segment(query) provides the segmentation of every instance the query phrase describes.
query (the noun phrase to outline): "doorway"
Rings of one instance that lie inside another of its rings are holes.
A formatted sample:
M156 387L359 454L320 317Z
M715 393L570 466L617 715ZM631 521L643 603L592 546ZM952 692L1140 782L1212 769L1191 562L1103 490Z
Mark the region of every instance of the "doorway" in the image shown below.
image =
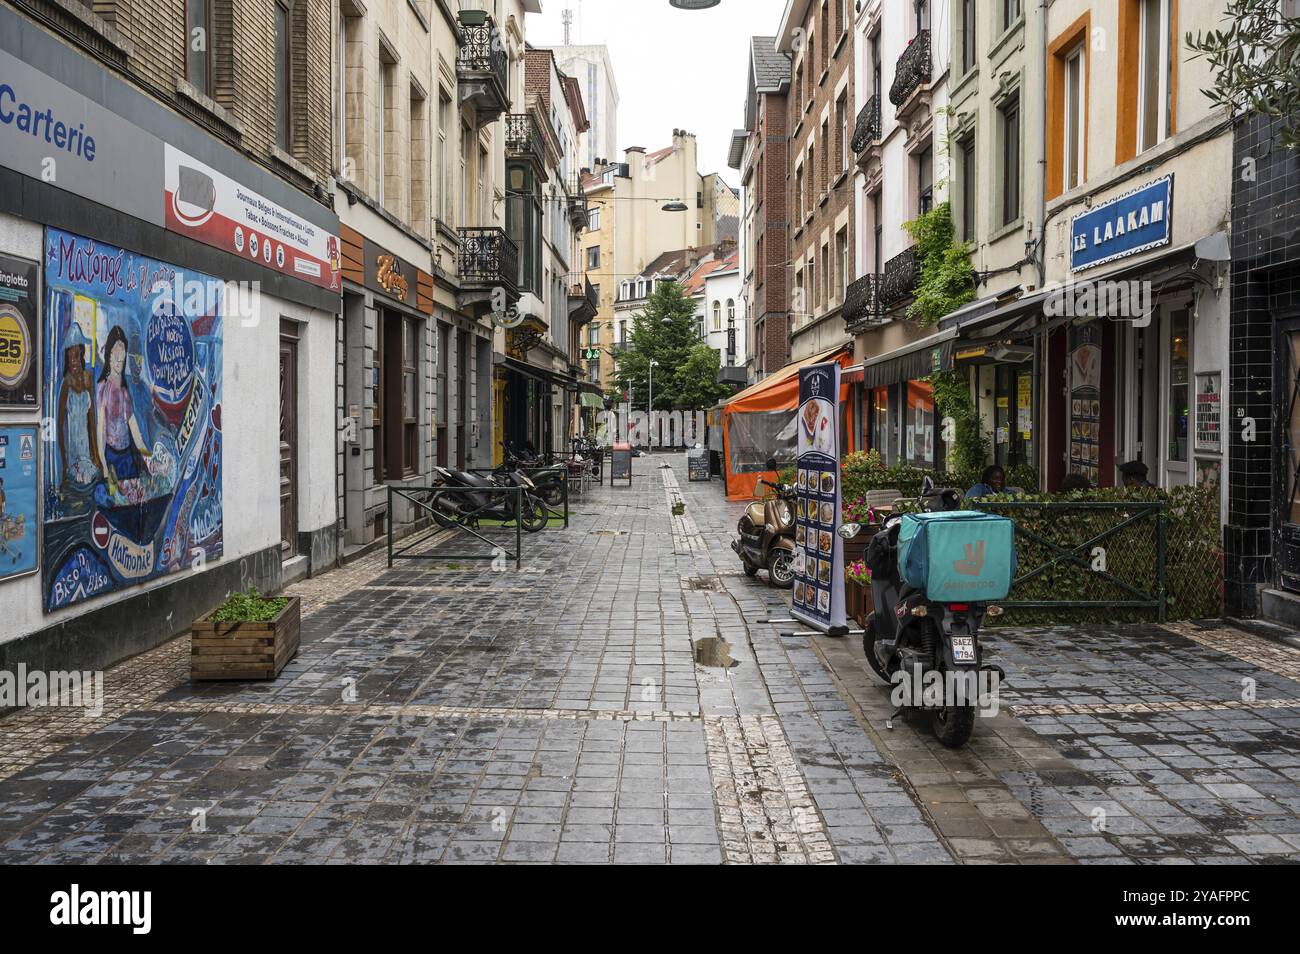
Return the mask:
M298 473L298 437L297 414L298 392L298 326L293 322L281 319L280 328L279 458L281 543L282 554L288 555L297 553L298 521L297 493Z
M1274 484L1276 488L1275 512L1279 538L1276 553L1278 583L1287 590L1300 593L1300 316L1278 322L1275 351L1277 364L1275 405L1280 415L1280 424L1275 451L1276 473Z

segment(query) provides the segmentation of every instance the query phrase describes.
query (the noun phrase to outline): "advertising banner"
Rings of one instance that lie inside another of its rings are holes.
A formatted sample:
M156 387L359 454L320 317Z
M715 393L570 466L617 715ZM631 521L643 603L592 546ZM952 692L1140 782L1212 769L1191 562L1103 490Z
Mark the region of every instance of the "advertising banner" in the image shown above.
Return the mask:
M37 357L39 353L37 323L38 267L35 262L0 255L0 408L36 408L39 402Z
M792 616L824 631L846 628L846 616L842 540L837 533L841 522L841 496L839 462L840 363L808 365L800 370L799 408L797 414L798 436L796 467L796 525Z
M222 416L223 282L207 276L59 230L47 229L45 261L45 401L54 422L43 454L44 500L42 562L47 612L173 572L200 568L223 553Z
M289 276L336 292L341 289L341 252L337 236L277 204L168 144L165 148L165 200L166 228L211 246L245 257Z
M34 425L0 425L0 579L33 573L37 569L38 499L38 481L37 458L38 428Z

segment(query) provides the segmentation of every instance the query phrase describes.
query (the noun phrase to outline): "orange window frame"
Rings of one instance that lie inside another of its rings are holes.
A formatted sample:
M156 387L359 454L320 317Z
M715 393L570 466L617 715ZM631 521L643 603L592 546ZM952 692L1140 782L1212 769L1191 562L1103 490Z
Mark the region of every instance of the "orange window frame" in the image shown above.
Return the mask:
M1137 156L1137 128L1140 78L1141 12L1139 0L1120 0L1118 30L1116 166ZM1168 134L1171 138L1178 132L1179 20L1179 0L1170 0L1170 24L1169 47L1171 54L1169 89L1171 103Z
M1091 50L1088 45L1091 34L1091 11L1084 13L1051 43L1048 50L1047 104L1048 127L1046 140L1046 193L1049 200L1064 192L1065 120L1065 100L1066 60L1080 45L1084 45L1083 107L1084 111L1083 152L1085 181L1088 171L1091 89L1090 77L1092 62Z

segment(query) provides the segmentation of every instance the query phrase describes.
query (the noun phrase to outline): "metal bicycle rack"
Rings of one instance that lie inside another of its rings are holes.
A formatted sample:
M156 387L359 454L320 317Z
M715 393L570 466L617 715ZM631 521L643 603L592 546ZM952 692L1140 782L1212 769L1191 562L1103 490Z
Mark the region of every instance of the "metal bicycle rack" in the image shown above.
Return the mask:
M524 487L465 487L439 486L416 488L396 488L390 485L388 489L388 567L392 568L395 559L431 561L462 560L494 561L502 554L508 559L513 559L518 570L522 566L522 507L524 500ZM515 546L513 554L482 533L478 523L480 515L490 512L512 494L514 498L514 524ZM433 528L409 541L403 540L401 548L395 548L393 512L395 498L402 498L426 513L435 523ZM442 549L425 553L413 552L442 529L459 529L491 547L491 554L471 553L450 553ZM468 513L451 515L434 507L437 497L454 495L483 494L488 496L489 502ZM567 490L566 486L566 520L567 516Z

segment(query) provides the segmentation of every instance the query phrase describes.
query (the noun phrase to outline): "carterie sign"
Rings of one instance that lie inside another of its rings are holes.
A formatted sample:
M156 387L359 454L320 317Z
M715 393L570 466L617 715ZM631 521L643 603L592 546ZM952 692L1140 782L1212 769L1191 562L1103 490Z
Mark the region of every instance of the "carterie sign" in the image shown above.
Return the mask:
M165 151L166 228L209 245L254 260L260 265L336 292L341 288L341 261L338 237L167 144Z

